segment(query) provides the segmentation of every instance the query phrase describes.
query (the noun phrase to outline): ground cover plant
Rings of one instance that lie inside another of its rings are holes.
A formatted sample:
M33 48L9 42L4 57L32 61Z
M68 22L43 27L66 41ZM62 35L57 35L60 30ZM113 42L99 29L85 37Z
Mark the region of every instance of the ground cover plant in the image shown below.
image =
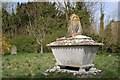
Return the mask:
M45 75L43 74L46 69L52 68L55 64L55 59L52 53L46 53L42 54L38 53L19 53L16 55L7 55L2 57L2 67L3 65L2 71L3 69L2 73L2 77L5 78L118 78L118 58L120 57L113 55L101 54L97 54L94 60L95 67L102 70L101 74L95 75L76 75L74 76L73 74L63 73L56 73L58 72L52 73L48 73L48 75Z

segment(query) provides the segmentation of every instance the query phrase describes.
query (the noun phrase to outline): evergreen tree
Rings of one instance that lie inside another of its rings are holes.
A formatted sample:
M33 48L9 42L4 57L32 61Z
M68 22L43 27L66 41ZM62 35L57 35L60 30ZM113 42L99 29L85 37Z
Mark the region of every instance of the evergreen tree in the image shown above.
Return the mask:
M2 7L2 33L8 35L9 37L11 33L10 32L11 29L10 24L10 14L7 12L5 7Z

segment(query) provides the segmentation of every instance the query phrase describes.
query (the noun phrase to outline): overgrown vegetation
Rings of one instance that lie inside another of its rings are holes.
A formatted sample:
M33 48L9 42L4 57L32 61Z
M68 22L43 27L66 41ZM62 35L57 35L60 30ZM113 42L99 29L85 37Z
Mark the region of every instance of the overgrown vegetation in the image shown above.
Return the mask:
M15 38L11 40L11 44L14 45L18 46L17 47L17 51L20 52L27 52L31 53L32 52L36 52L37 50L37 46L38 46L34 38L30 36L25 35L23 36L18 36Z
M6 38L4 34L3 36L0 37L0 42L2 42L2 50L1 48L2 52L2 55L9 54L10 54L11 50L11 46L12 47L7 37Z
M38 54L40 53L19 53L16 55L11 55L3 56L2 64L3 68L2 70L3 74L2 74L4 78L27 78L25 77L29 78L32 77L39 78L37 77L42 78L109 78L109 79L113 78L117 78L119 77L118 72L119 68L118 67L119 60L118 62L119 57L117 56L115 56L103 54L96 55L95 59L94 60L95 67L102 70L102 73L94 76L95 75L78 75L74 76L73 74L63 73L49 73L49 75L44 75L43 72L47 69L52 68L55 64L55 58L54 58L52 53Z
M83 28L83 35L91 36L95 41L102 42L105 44L100 50L110 53L118 53L120 52L119 47L120 49L119 42L119 37L116 41L117 38L113 38L117 36L117 35L112 36L111 23L107 25L105 29L102 30L102 33L98 34L95 33L96 30L92 30L93 27L97 27L96 26L92 26L92 22L94 21L92 17L93 17L91 10L88 9L88 5L90 7L91 4L94 5L94 3L74 2L76 3L68 2L62 3L58 2L60 3L53 2L55 3L47 2L40 2L42 3L37 2L33 3L31 2L29 2L25 3L17 3L16 10L16 14L15 11L12 7L12 13L7 12L6 8L9 3L8 4L4 3L2 7L2 33L6 35L11 40L11 44L17 46L18 50L18 51L25 52L25 51L28 52L47 52L51 51L45 45L53 41L57 38L68 35L67 34L67 32L69 16L74 13L78 15L80 18L81 23ZM103 10L101 5L101 18L100 19L103 25L104 16L103 15L104 8ZM66 4L66 7L63 6L63 4ZM111 42L116 42L115 41L118 43L113 43ZM11 3L14 4L16 3Z
M16 13L13 11L15 11L12 7L12 13L7 12L6 8L7 6L7 4L3 4L2 11L3 12L2 17L2 30L3 34L7 35L11 40L12 44L16 45L18 47L18 51L23 51L30 52L26 46L26 49L25 47L27 43L30 43L31 45L31 42L27 42L27 40L32 41L33 38L34 38L34 39L38 46L37 45L38 52L42 51L41 54L44 50L44 52L49 51L49 49L47 49L46 44L47 44L52 41L59 37L66 36L67 34L68 24L66 20L66 12L65 14L66 9L65 9L63 4L54 2L55 3L47 2L37 2L31 3L33 2L29 2L25 3L17 3L16 9ZM74 13L80 16L81 22L84 29L84 33L89 33L90 29L90 27L89 27L91 22L90 17L91 14L89 10L87 10L86 3L81 2L77 2L75 3L67 3L68 8L69 8L67 16L69 17L70 15ZM31 36L32 38L24 38L24 34L25 35L27 36ZM21 39L22 40L18 40L19 35L21 37L23 36ZM76 6L73 6L73 4L76 4ZM24 43L21 45L22 41ZM29 47L31 46L29 45L28 45ZM16 3L11 3L14 4ZM8 4L10 4L9 2Z

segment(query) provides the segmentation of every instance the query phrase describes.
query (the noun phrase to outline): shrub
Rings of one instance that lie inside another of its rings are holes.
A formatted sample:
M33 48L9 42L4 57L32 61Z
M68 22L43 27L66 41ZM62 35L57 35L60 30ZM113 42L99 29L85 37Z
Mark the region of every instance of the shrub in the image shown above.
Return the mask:
M11 48L11 44L9 42L7 36L6 38L4 34L3 36L0 37L0 42L2 42L2 55L9 54L10 54Z
M22 35L18 36L15 38L11 40L11 44L16 46L17 47L17 51L20 52L29 52L27 53L35 52L37 50L37 46L38 46L35 39L33 37L26 35Z

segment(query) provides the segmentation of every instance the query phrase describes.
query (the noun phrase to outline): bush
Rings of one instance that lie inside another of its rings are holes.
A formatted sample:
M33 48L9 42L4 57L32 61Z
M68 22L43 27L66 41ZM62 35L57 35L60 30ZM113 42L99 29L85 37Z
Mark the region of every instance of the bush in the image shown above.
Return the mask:
M2 42L2 55L9 54L10 54L11 48L11 44L9 42L7 36L6 38L4 34L3 36L0 37L0 42Z
M35 39L33 37L26 35L20 35L22 36L17 36L17 37L11 40L11 44L16 46L17 47L17 51L20 52L28 52L29 53L37 51L37 46L38 46Z

